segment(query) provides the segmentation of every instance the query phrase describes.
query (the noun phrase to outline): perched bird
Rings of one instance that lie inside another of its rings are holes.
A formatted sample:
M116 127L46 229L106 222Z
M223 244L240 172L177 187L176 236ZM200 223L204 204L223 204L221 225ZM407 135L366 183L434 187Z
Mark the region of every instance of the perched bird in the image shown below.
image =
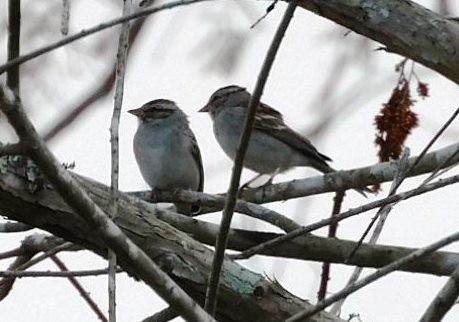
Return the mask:
M332 159L317 151L308 139L293 130L284 123L282 113L261 102L258 107L253 130L244 161L244 166L260 174L270 174L272 179L274 175L294 167L308 166L316 169L321 172L326 173L335 171L326 163ZM226 154L234 160L239 142L244 126L247 110L251 95L246 89L235 85L231 85L219 89L213 93L208 102L199 112L208 112L212 118L215 137Z
M162 190L185 189L203 192L204 174L200 151L194 135L190 128L186 114L172 101L164 99L155 99L136 109L127 111L136 116L139 122L133 141L133 150L141 173L144 179L152 189L152 198L154 199L155 192ZM176 204L178 212L188 214L196 214L199 210L199 205L188 206Z

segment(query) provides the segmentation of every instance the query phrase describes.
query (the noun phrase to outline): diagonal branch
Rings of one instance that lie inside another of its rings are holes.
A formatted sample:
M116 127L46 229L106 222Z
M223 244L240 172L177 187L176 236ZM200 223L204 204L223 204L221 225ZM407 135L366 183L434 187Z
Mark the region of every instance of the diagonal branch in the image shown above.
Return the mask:
M389 274L401 267L417 260L425 255L433 252L441 248L459 240L459 232L456 232L425 247L419 249L402 258L395 261L381 268L374 273L369 275L353 284L346 287L340 291L325 299L317 303L314 307L305 309L306 310L301 311L287 319L286 322L293 322L306 319L316 314L330 305L356 291Z
M107 274L108 270L91 271L81 272L70 272L64 263L55 255L51 256L51 260L58 266L61 271L60 273L72 273L74 274L68 274L67 278L68 278L69 282L73 285L80 295L89 306L94 312L99 319L104 322L107 322L108 320L95 302L91 297L89 293L85 290L81 284L74 276L95 276L99 274ZM78 275L74 273L80 273ZM30 271L26 273L31 273Z
M131 266L136 268L138 275L163 298L188 319L192 321L213 321L210 317L166 274L140 249L123 233L89 197L72 177L67 170L65 170L46 146L43 140L38 135L35 129L26 115L20 103L13 101L11 92L0 89L0 108L5 114L21 140L27 146L29 155L54 187L68 204L73 209L79 214L99 233L101 238L105 241L107 246L114 250L116 254Z
M212 250L194 239L193 228L200 229L202 240L206 239L210 245L214 244L219 226L174 213L120 192L119 205L119 215L115 220L116 224L183 288L198 301L202 303L205 296L206 282L211 268ZM22 163L18 162L9 164L0 175L0 211L12 220L20 221L44 230L78 244L105 258L107 245L100 237L100 233L80 217L62 200L57 191L46 184L39 192L34 194L26 188L30 185L30 180L21 176L20 169L15 168ZM259 274L253 272L225 257L224 268L221 280L219 302L217 313L219 320L227 322L250 321L256 322L279 321L309 304L284 290L276 283ZM78 181L94 201L107 213L110 208L110 192L107 186L87 178L78 177ZM344 321L323 311L310 322L321 322ZM119 257L122 269L135 277L139 277L139 272L121 257ZM187 231L183 232L164 222L166 217L173 223L182 228L184 224L188 225ZM256 243L257 237L251 241Z
M242 171L244 157L248 146L252 130L255 120L255 115L270 71L284 35L291 20L296 6L294 3L290 3L287 8L266 55L262 68L260 72L252 95L249 104L243 131L237 149L227 197L220 225L220 231L217 237L211 275L210 275L206 294L205 305L205 309L214 317L217 304L219 282L223 260L228 238L228 233L238 196L239 184Z
M450 277L447 282L434 299L429 306L419 321L420 322L440 322L446 314L451 308L455 303L459 295L459 265Z
M61 47L80 39L128 21L140 18L165 10L173 8L192 4L209 0L176 0L163 5L152 8L139 11L124 17L120 17L82 31L71 36L66 37L61 40L43 47L35 51L12 60L0 66L0 74L15 66L18 66L28 61Z
M317 176L298 180L275 184L260 188L246 190L242 192L240 198L250 202L259 204L308 196L320 193L335 191L368 186L377 183L392 181L398 170L397 163L393 162L383 162L370 166L351 170L339 171L321 176ZM459 162L459 142L426 154L410 172L409 176L416 176L434 171L437 167L446 168ZM408 158L408 167L417 160L417 157Z
M234 259L243 259L248 258L266 249L278 246L280 244L306 234L315 230L329 225L333 222L338 222L347 218L349 218L372 209L377 208L397 202L401 200L405 200L417 195L433 190L438 189L447 185L459 182L459 175L458 175L430 184L421 186L415 189L402 193L371 202L367 204L354 208L330 218L324 219L304 227L301 227L292 231L285 235L282 235L274 239L270 240L246 250L239 254L231 257Z
M296 3L306 9L335 22L353 31L376 41L384 45L384 50L402 55L422 64L440 73L454 82L459 83L459 23L455 20L449 19L422 6L410 0L356 0L352 1L346 0L301 0Z
M90 93L80 102L75 106L71 108L69 112L57 120L53 127L46 132L43 137L46 142L52 139L75 120L84 112L96 102L107 96L112 90L115 83L116 67L116 63L105 77L99 86L94 86L94 90ZM145 23L145 19L138 19L133 24L130 30L128 52L137 39Z

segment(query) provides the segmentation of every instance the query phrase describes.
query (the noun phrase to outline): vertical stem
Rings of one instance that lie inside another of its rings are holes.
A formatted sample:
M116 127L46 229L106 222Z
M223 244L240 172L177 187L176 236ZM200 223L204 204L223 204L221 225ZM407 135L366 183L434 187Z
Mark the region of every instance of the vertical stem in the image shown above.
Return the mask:
M110 128L111 158L111 191L110 200L111 206L110 217L115 218L118 211L118 192L119 170L119 122L123 98L123 94L124 80L129 42L129 31L130 23L126 22L122 26L119 39L116 68L116 79L114 105ZM108 281L109 303L109 322L116 322L116 255L110 248L108 251L109 270ZM131 0L123 0L123 17L130 13L132 2Z
M249 102L248 110L243 132L237 150L230 183L220 225L219 233L217 237L211 273L209 277L205 300L205 309L210 315L214 316L216 312L219 283L228 237L228 233L235 207L238 195L239 185L243 164L244 157L248 146L255 118L256 111L259 104L262 93L270 71L284 35L293 15L296 5L293 3L289 3L279 26L268 50L257 80L254 91Z
M8 61L15 59L19 56L20 48L20 35L21 13L20 8L21 0L9 0L8 5L8 23L9 27L8 42ZM7 85L14 93L19 98L19 64L7 70Z
M324 262L322 266L322 273L320 285L318 293L318 299L319 301L325 298L327 292L328 282L330 278L330 266L331 266L329 262ZM334 219L341 211L342 204L344 199L345 191L337 191L335 195L332 212L331 219ZM332 238L336 236L338 225L338 221L334 220L330 223L329 228L328 237Z

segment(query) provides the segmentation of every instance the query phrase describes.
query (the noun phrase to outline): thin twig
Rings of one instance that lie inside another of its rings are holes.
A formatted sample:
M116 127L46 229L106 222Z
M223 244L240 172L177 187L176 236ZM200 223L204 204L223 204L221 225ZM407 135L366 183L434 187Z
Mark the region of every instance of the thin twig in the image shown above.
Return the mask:
M75 277L78 276L91 276L89 275L68 275L68 279L85 301L94 312L99 319L104 322L108 321L107 319L95 301L91 298L90 294L86 291L80 283ZM76 273L74 272L70 272L64 263L55 255L51 256L51 260L58 266L61 271L60 273ZM93 276L110 273L106 269L104 270L92 270ZM78 272L85 274L91 273L91 271L87 271L85 272Z
M335 195L332 212L331 217L332 221L329 226L328 237L331 238L337 237L336 236L338 225L338 221L333 220L336 216L340 213L345 194L345 191L338 191ZM330 268L331 264L328 262L324 262L322 266L322 272L320 284L318 294L318 299L319 301L325 298L327 291L328 282L330 278Z
M413 163L410 166L406 171L405 177L409 175L413 169L417 166L422 159L427 153L428 151L432 146L444 132L455 119L459 114L459 106L450 117L437 132L434 136L429 142ZM400 186L403 181L404 177L395 188L396 189Z
M68 35L69 26L70 16L70 0L62 0L62 5L61 20L61 24L60 28L61 34L65 36Z
M459 295L459 267L455 269L455 270L446 283L431 303L423 315L418 322L440 322L446 314L451 308L455 303Z
M165 301L169 303L187 319L191 321L214 321L209 315L165 273L135 244L125 235L122 231L102 210L99 206L94 203L88 195L49 150L26 115L20 102L15 101L12 93L0 87L0 108L4 113L15 130L21 141L29 147L28 151L31 158L37 165L62 198L74 211L87 221L90 226L97 231L98 235L106 244L110 248L116 251L117 255L122 257L124 262L134 268L138 277L158 293Z
M256 83L254 91L249 103L248 110L243 132L236 153L230 184L224 209L220 225L220 229L216 243L214 256L212 264L212 270L208 282L208 286L206 291L205 306L206 311L214 317L217 304L219 281L228 237L228 233L237 199L244 158L249 142L253 126L255 120L255 116L265 84L267 80L276 55L287 28L293 16L296 4L290 3L287 8L266 55L266 57Z
M20 41L21 19L21 0L8 0L8 25L9 29L8 38L8 62L12 61L18 57L20 53ZM7 77L7 86L11 88L16 96L19 97L20 89L19 66L15 66L15 67L8 70Z
M397 171L395 175L389 192L388 197L394 195L401 184L406 177L406 175L413 167L408 168L409 149L407 147L403 152L402 156L397 162ZM375 229L375 231L381 231L388 215L392 209L392 204L388 205L385 205L379 209L375 216L372 219L364 232L360 238L352 252L348 255L348 259L352 258L355 253L363 242L378 219L380 219L380 216L385 216L377 223L381 226ZM374 232L372 236L375 244L378 238L377 233ZM415 163L422 158L420 154L415 161Z
M102 82L98 82L99 86L94 86L94 90L75 106L69 109L70 111L65 114L56 121L53 125L53 127L46 132L43 137L46 142L56 137L59 133L77 119L84 112L96 102L104 98L111 93L115 83L116 73L116 61L112 68ZM138 36L144 25L146 19L140 19L135 21L130 29L128 52L132 47L132 46L138 38Z
M426 155L428 151L454 120L459 113L459 107L455 111L437 132L417 157L414 162L408 166L408 161L409 153L407 149L405 149L404 153L399 161L399 168L389 192L389 196L394 195L407 176L422 159ZM374 245L377 241L389 214L392 209L392 205L385 205L378 210L378 211L355 247L348 257L348 261L352 257L363 242L370 230L378 219L378 223L370 239L369 244ZM362 268L356 267L349 280L346 285L348 286L356 282L362 271ZM340 311L345 299L344 298L336 303L330 310L331 314L336 314ZM421 185L425 184L427 182L423 182Z
M9 266L9 269L17 271L24 270L44 260L60 251L73 247L73 243L65 243L45 252L41 255L33 259L30 259L36 254L33 252L18 256L14 262ZM15 281L15 277L4 277L0 282L0 301L6 297L9 293L13 286Z
M378 223L375 228L369 241L369 245L376 245L390 211L392 210L392 204L388 204L380 208L374 217L364 233L352 251L347 257L346 262L349 262L350 260L361 246L367 234L378 218ZM405 149L398 163L398 171L395 176L394 180L389 191L388 197L395 195L398 188L406 176L408 165L409 150ZM345 286L351 285L357 281L363 269L362 267L355 267L353 272ZM336 315L340 312L346 298L344 298L337 302L336 302L330 310L331 313Z
M109 217L112 219L116 218L118 211L119 177L119 124L123 99L124 89L124 80L127 60L129 41L129 34L130 24L128 20L122 25L119 37L118 50L116 64L116 77L114 105L110 128L111 160L111 175L110 198L110 210ZM108 282L109 312L109 322L116 322L116 276L117 262L116 255L113 250L108 249L108 267L109 271ZM132 6L132 0L123 0L123 9L122 16L129 16Z
M330 305L356 291L384 276L385 276L403 266L415 261L425 255L433 252L441 248L459 240L459 232L456 232L425 247L419 249L402 258L399 259L379 269L374 273L369 275L366 277L361 279L352 285L346 287L340 291L325 299L319 302L314 306L309 309L306 309L294 315L286 320L286 322L292 322L306 319L316 314Z
M340 221L354 216L359 214L385 205L394 203L400 200L405 200L418 195L441 188L445 186L459 182L459 175L456 175L449 178L443 179L431 184L426 185L395 195L378 200L369 203L349 210L340 214L333 218L328 218L295 230L287 234L250 248L238 254L230 256L233 259L246 259L264 250L265 249L274 247L282 243L290 240L328 225L334 221Z
M34 271L12 270L0 271L0 277L13 277L17 278L40 277L56 277L60 278L77 277L90 277L104 275L108 275L108 269L103 269L86 270L72 271ZM117 272L122 274L122 270L118 269Z
M14 66L17 66L63 46L93 34L131 20L141 18L164 10L171 9L176 7L188 5L200 2L208 1L210 0L179 0L177 1L173 1L166 4L136 12L124 17L120 17L98 25L82 31L76 34L66 37L61 40L43 47L28 54L19 57L10 61L5 64L0 66L0 75Z

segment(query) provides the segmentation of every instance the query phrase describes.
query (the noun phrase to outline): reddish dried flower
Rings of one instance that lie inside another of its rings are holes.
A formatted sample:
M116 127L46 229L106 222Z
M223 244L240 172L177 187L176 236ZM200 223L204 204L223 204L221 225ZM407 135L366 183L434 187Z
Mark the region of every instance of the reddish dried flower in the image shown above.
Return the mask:
M418 81L417 91L418 95L424 99L425 98L429 96L429 90L428 85L429 84Z
M416 114L410 110L414 102L411 98L408 81L404 78L399 85L394 90L387 104L383 104L380 114L375 117L375 124L378 131L376 135L375 144L380 147L378 154L380 161L388 161L391 159L398 159L403 149L405 140L411 132L418 124L418 118Z

